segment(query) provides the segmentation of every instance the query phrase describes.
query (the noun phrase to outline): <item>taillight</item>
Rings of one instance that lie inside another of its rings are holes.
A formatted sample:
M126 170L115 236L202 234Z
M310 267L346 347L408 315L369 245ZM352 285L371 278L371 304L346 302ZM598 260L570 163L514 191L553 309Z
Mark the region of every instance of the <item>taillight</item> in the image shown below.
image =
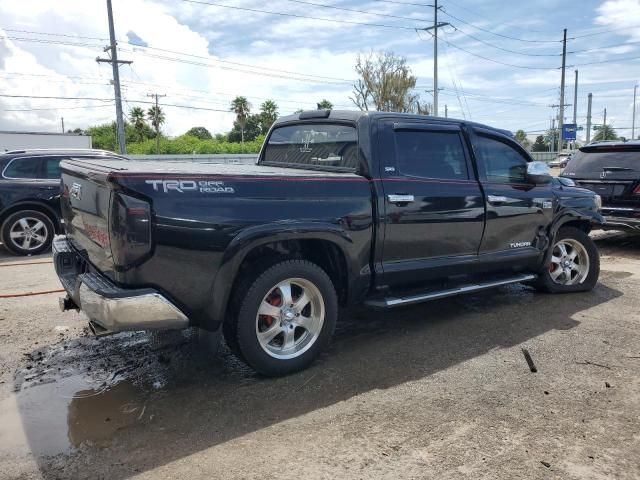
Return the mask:
M639 184L634 188L633 193L635 195L640 195L640 184Z
M149 202L121 193L114 193L109 228L111 250L115 264L122 267L134 264L151 251L151 211Z

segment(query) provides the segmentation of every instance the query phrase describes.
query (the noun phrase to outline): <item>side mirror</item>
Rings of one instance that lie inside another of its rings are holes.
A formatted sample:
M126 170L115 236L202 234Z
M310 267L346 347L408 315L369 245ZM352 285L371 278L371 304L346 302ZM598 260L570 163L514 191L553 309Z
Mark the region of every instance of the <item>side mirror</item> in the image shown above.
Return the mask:
M529 182L538 185L547 184L551 182L552 178L549 167L545 162L537 161L532 161L527 164L527 178Z

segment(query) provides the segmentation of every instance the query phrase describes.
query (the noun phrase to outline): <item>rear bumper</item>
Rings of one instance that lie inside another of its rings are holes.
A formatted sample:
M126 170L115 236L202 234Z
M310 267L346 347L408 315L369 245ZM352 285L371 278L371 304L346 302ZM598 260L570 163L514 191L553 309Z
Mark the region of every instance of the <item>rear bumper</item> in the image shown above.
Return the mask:
M602 206L602 213L606 221L601 227L602 229L640 231L640 209L633 208L613 207Z
M112 333L122 331L184 328L189 326L189 319L185 314L158 291L150 288L138 289L127 289L118 287L108 278L97 271L93 271L65 236L55 236L52 246L54 265L61 282L68 294L68 298L61 300L60 304L63 309L74 308L69 299L90 318L94 332L100 334Z

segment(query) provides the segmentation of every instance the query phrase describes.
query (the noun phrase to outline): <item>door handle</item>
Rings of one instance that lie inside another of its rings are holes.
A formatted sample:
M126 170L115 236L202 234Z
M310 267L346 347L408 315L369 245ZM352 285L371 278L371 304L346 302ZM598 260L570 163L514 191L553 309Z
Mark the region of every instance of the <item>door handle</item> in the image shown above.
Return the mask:
M402 194L389 194L387 198L390 203L409 203L414 201L414 195Z
M489 195L488 194L487 199L489 203L504 203L508 201L508 198L505 196Z

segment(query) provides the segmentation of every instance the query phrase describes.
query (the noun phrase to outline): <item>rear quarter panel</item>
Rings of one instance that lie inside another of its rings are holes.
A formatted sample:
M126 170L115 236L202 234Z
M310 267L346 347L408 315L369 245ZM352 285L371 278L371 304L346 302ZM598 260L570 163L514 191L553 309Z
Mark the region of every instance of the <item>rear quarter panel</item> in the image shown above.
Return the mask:
M237 269L246 254L257 245L280 239L327 238L338 244L347 258L350 277L368 279L373 232L370 182L356 174L327 174L326 176L238 177L226 176L140 175L117 178L117 188L147 197L152 205L153 219L153 254L146 262L128 271L116 273L117 280L126 284L153 286L166 292L199 323L216 323L219 319ZM162 180L177 181L178 188L171 188L175 183L164 184Z

